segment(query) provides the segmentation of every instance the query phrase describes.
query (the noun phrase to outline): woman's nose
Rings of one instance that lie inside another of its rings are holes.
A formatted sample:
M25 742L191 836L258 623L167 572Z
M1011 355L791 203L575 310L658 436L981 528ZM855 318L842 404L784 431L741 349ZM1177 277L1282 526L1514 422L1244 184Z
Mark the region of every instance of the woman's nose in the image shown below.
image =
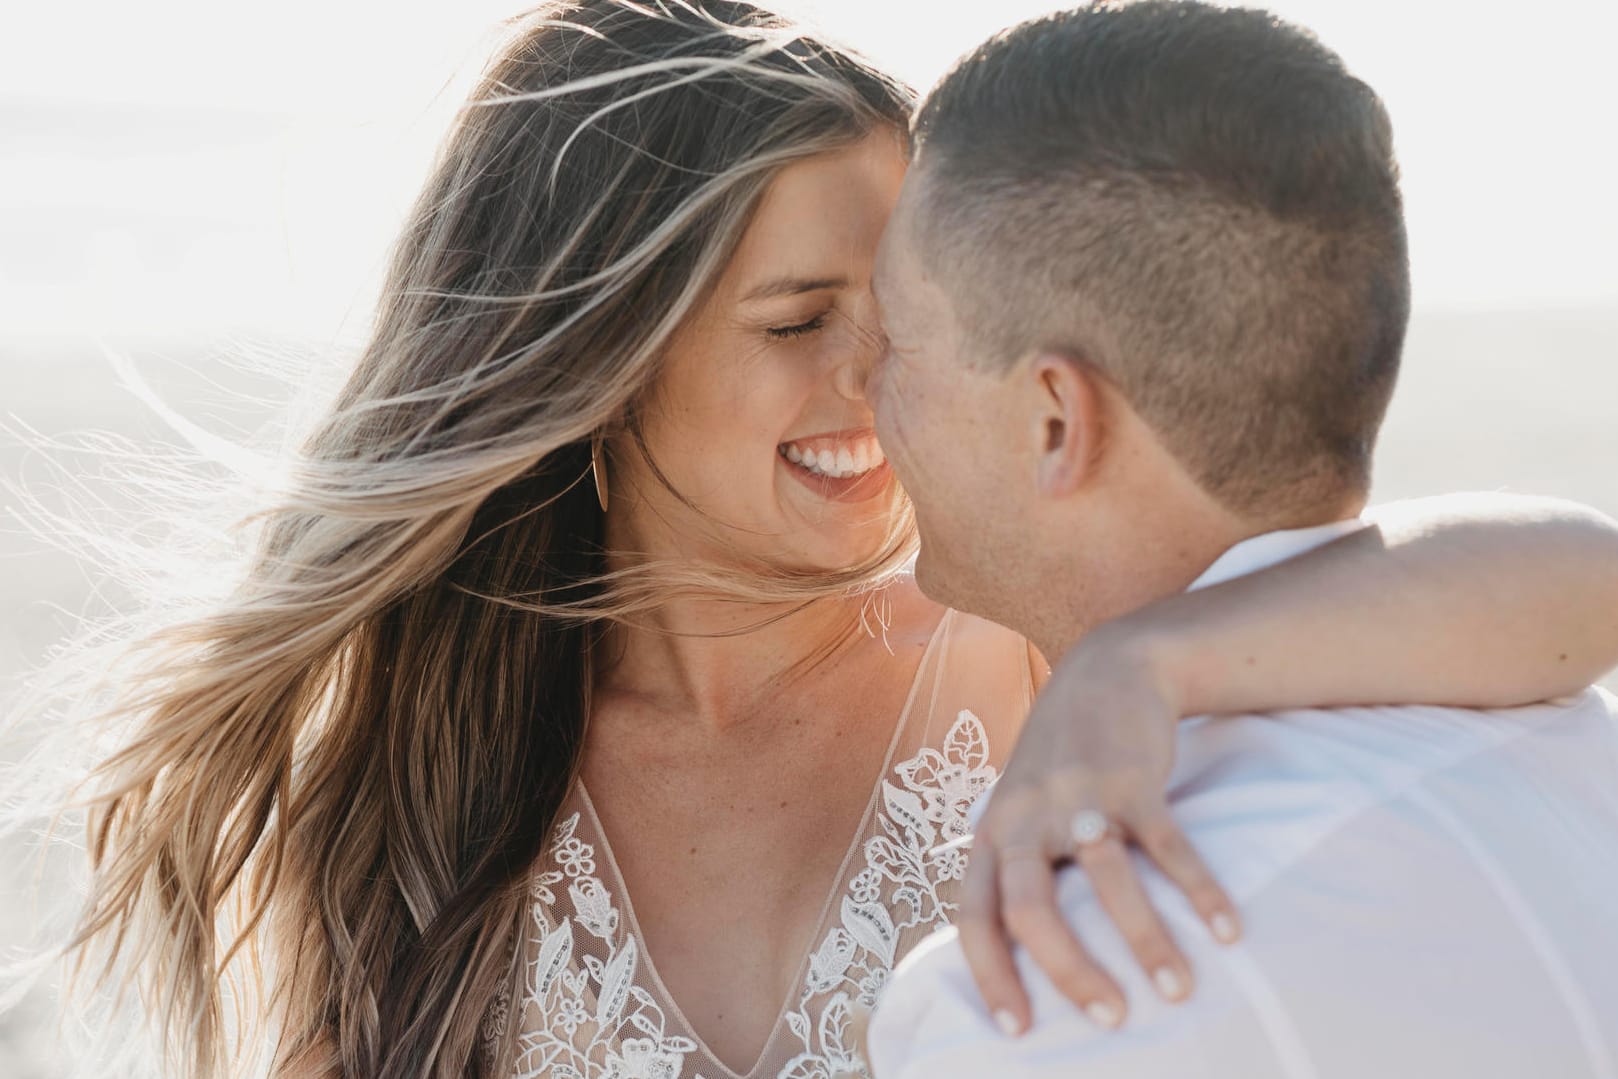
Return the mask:
M881 332L859 323L850 322L853 331L851 345L833 373L833 382L837 393L849 400L863 403L869 378L884 348L884 343Z
M872 364L862 355L850 356L848 361L840 364L833 377L834 388L839 395L850 401L864 402L865 388Z

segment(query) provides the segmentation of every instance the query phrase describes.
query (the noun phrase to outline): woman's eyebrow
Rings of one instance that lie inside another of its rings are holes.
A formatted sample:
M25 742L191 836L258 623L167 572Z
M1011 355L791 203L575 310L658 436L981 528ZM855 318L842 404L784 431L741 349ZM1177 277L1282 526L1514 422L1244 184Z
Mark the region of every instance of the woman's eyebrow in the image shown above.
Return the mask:
M787 276L768 280L743 296L743 302L747 302L815 291L846 288L849 283L847 279L842 277L820 278L804 278Z

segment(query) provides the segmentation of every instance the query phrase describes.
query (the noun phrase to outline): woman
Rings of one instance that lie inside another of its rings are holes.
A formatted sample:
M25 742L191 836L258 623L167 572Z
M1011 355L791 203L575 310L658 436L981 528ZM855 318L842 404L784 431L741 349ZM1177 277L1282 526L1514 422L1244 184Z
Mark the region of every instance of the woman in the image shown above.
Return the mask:
M1018 637L925 601L902 570L913 550L907 509L872 438L859 374L880 343L869 290L871 253L902 176L909 93L864 63L740 2L583 0L525 16L462 115L396 249L372 340L341 394L296 458L288 495L267 511L252 567L225 604L135 643L108 720L134 725L95 774L90 831L95 886L77 943L140 987L185 1075L214 1075L262 1045L282 1076L821 1077L865 1071L849 1025L907 949L954 910L967 805L998 776L1045 669ZM1433 700L1476 685L1477 703L1573 688L1618 651L1584 622L1595 595L1575 596L1557 627L1518 623L1521 601L1468 595L1452 583L1511 572L1561 585L1562 526L1502 521L1453 540L1434 509L1408 549L1448 570L1405 579L1406 561L1326 550L1312 557L1355 573L1365 595L1394 586L1413 643L1433 624L1430 608L1471 603L1479 641L1514 633L1525 652L1574 638L1582 668L1547 686L1532 663L1483 675L1432 674ZM1292 629L1319 613L1316 597L1293 586L1221 615L1298 671L1297 704L1314 703ZM232 1009L272 1017L268 1038L234 1030L219 979L233 970ZM1388 615L1333 608L1333 622L1379 634ZM1365 699L1410 697L1366 669ZM1589 582L1616 546L1610 536L1578 569Z

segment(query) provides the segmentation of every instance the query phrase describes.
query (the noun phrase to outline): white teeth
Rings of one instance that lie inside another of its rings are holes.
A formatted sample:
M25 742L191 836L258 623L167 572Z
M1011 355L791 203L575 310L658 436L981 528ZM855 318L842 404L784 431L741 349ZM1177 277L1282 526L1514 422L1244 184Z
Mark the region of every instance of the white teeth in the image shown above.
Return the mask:
M868 438L831 449L809 449L794 443L784 445L780 452L787 460L817 474L835 478L845 478L862 475L885 463L885 456L874 439Z

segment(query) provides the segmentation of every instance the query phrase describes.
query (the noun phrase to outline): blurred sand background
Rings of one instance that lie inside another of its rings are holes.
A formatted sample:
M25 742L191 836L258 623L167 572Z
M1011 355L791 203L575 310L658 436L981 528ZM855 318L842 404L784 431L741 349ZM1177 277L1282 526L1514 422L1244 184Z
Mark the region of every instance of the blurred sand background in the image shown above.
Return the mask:
M113 377L103 346L129 354L171 405L225 437L249 437L274 419L277 382L221 364L221 355L285 348L312 358L311 379L335 380L361 336L378 265L492 22L520 6L484 0L451 6L290 4L243 21L200 4L172 0L136 11L110 4L32 13L0 46L0 417L48 435L106 429L144 440L171 437ZM1510 490L1572 497L1618 517L1618 220L1610 195L1618 168L1603 114L1618 85L1601 49L1618 31L1611 4L1546 4L1546 24L1516 25L1512 6L1473 6L1465 23L1451 19L1452 4L1373 1L1353 6L1303 0L1273 6L1315 28L1387 97L1401 140L1418 300L1400 388L1382 442L1375 501L1457 490ZM0 524L0 679L13 680L66 632L92 593L83 570L5 521ZM815 8L827 24L926 86L951 56L997 26L1050 6L1031 0L967 9L954 20L917 21L943 9L919 0L826 0ZM49 1079L60 1074L45 997L0 1015L0 1079ZM13 846L0 846L0 948L15 943L34 914L23 903L29 866ZM0 476L38 482L45 474L8 439L0 438ZM1493 58L1516 43L1539 58L1502 75Z

